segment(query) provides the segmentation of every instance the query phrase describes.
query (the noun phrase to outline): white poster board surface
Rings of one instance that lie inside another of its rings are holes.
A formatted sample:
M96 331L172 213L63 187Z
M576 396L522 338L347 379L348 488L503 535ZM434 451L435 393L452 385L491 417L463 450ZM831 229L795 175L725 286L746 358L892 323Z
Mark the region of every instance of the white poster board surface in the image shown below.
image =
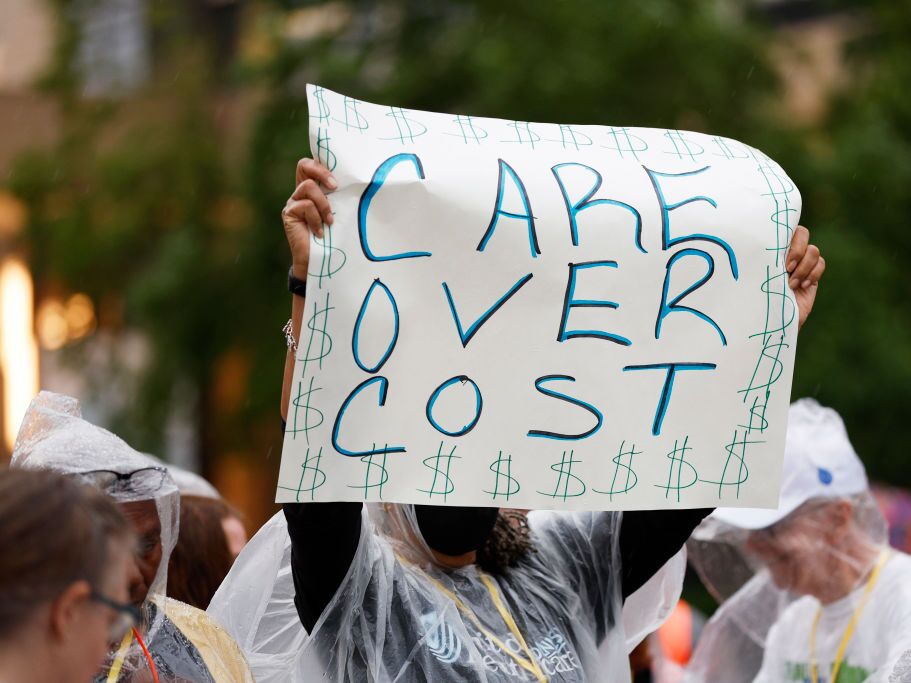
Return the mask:
M613 509L776 505L797 332L797 311L783 261L802 206L798 190L780 167L761 152L731 139L675 130L533 123L424 112L376 105L308 86L312 153L332 170L340 188L330 195L335 224L312 245L305 314L298 349L277 493L278 502L379 501L534 508Z

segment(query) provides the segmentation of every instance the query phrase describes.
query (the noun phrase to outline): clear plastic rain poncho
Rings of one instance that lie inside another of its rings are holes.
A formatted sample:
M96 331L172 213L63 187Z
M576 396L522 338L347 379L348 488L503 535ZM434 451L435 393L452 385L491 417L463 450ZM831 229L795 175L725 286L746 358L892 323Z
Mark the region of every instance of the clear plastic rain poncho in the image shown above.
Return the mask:
M688 543L690 559L706 586L722 604L703 631L684 678L688 683L781 683L787 681L819 683L911 683L911 557L888 548L886 524L869 491L865 473L837 412L804 398L790 407L780 503L778 510L720 509L701 523Z
M179 492L167 470L156 461L136 451L117 436L82 419L78 401L72 397L42 391L32 402L22 423L12 456L12 467L49 469L76 476L101 489L118 503L126 515L144 531L138 540L140 553L159 560L152 579L146 579L148 590L141 607L142 622L137 628L142 642L129 634L114 652L96 681L149 681L153 662L160 681L190 681L197 683L251 680L244 660L235 643L201 611L166 597L168 560L177 540L179 520ZM144 653L143 642L150 654Z
M279 513L252 538L210 604L209 612L229 630L244 651L258 682L437 681L601 681L613 683L629 680L628 646L621 610L618 544L619 513L530 513L531 549L514 567L495 577L473 565L452 571L440 568L422 537L411 505L365 505L358 548L346 577L308 636L296 613L290 561L291 545L284 517ZM683 564L682 555L673 559L626 603L635 599L637 613L631 628L641 637L665 618L679 596Z
M166 463L155 456L149 455L148 456L167 469L177 487L181 495L189 495L212 499L221 500L221 495L215 487L201 475L189 470L182 468L171 463Z

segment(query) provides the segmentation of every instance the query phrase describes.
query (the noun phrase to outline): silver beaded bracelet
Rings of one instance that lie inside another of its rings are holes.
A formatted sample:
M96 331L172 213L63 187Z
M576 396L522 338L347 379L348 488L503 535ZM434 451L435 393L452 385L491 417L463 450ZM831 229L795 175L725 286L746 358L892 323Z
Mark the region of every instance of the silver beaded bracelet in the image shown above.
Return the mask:
M298 348L298 344L293 335L292 319L289 319L282 329L285 337L288 350L296 353Z

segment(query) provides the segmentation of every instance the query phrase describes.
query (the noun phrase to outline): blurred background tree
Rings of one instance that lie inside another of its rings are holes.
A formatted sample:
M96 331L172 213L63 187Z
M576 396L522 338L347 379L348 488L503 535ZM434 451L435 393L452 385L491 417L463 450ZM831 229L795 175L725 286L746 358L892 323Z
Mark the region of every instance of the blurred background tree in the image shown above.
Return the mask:
M256 522L267 513L280 447L278 403L284 348L279 331L290 306L284 283L288 257L278 215L293 186L295 161L308 153L305 83L314 82L357 98L414 108L533 120L625 124L698 130L743 139L779 160L804 193L804 218L829 265L815 314L800 340L793 396L810 395L840 410L873 477L911 487L911 471L896 443L911 396L911 285L900 267L911 246L904 224L909 208L911 101L905 86L911 73L911 10L905 3L703 0L572 1L388 0L383 2L56 0L57 57L42 87L60 110L60 134L54 144L20 155L8 173L7 187L28 206L29 221L23 237L40 294L85 292L97 307L99 332L60 351L79 367L99 335L140 338L142 363L111 364L111 373L89 390L101 396L120 386L112 417L115 429L140 447L169 457L169 423L188 423L193 461L224 486L226 462L241 463L237 490L249 489L246 508ZM118 87L101 87L85 68L87 13L125 4L142 9L137 30L148 41L139 76ZM835 61L833 68L817 68L820 51Z
M911 98L904 86L911 77L911 8L907 4L885 2L840 4L856 13L854 39L846 44L845 74L831 93L825 115L802 131L794 148L786 151L804 199L804 220L815 229L829 267L813 322L800 340L794 395L811 395L838 409L846 421L849 433L872 478L904 487L911 487L911 471L901 437L911 405L911 280L902 265L911 252L911 234L907 228L911 211Z

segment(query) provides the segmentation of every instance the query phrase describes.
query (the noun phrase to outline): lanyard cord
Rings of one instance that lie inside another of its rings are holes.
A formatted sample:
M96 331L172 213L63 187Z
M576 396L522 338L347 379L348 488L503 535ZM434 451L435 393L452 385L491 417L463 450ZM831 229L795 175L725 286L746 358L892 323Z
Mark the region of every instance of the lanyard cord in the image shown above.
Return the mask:
M505 623L517 641L527 658L522 658L511 650L505 643L483 626L477 616L462 600L435 578L425 574L439 589L443 593L453 601L460 611L468 617L477 628L520 666L534 676L539 683L547 683L547 678L537 660L532 653L513 618L503 602L495 584L489 576L479 570L481 579L490 594L496 608Z
M151 671L154 683L159 683L159 679L157 669L146 645L142 639L138 630L134 627L131 631L136 638L141 647L146 658Z
M120 675L126 656L129 647L134 636L140 645L149 666L154 683L159 683L159 678L157 669L147 647L136 628L134 627L124 635L117 653L106 680L106 683L116 683Z
M518 642L532 667L531 672L539 681L546 682L546 677L539 663L534 656L524 638L513 617L504 603L500 594L493 580L485 573L479 572L481 578L492 598L498 611L506 624Z
M127 651L132 641L133 636L132 631L127 631L122 640L120 646L107 676L106 683L116 683L120 675L121 670L123 666Z
M861 613L869 600L873 589L878 580L880 573L890 556L889 550L883 550L880 555L867 581L862 598L850 619L839 644L833 664L829 683L836 683L846 652L848 644L854 633ZM819 683L819 675L815 652L816 648L816 636L818 624L822 613L822 606L817 611L811 628L810 639L810 670L812 683Z

